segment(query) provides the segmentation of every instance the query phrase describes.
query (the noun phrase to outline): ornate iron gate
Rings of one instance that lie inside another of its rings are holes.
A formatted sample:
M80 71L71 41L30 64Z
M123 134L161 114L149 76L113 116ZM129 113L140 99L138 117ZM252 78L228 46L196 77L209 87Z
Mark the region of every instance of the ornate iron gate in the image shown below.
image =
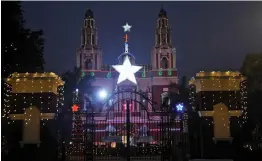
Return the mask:
M180 133L180 125L175 123L175 119L169 110L155 110L154 107L157 106L142 93L130 90L123 90L112 95L105 104L107 107L104 112L94 112L92 105L88 103L89 107L85 115L86 116L84 129L85 133L84 138L85 146L85 150L84 160L91 160L89 161L98 160L124 160L128 161L147 160L157 160L162 161L171 159L175 145L177 133ZM151 105L153 110L149 110L147 105L133 97L135 95L140 95ZM113 96L117 96L118 98L114 103L109 104L110 100ZM129 97L123 97L119 99L119 95L124 95L128 93ZM139 104L141 107L135 107L135 104Z

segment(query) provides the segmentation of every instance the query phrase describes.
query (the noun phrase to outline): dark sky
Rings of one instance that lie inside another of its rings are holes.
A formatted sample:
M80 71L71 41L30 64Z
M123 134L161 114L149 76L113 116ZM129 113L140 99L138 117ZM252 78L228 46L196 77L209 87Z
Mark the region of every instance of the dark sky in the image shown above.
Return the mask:
M62 72L73 68L76 63L76 50L80 45L80 30L83 24L84 13L89 8L93 10L98 30L99 45L103 48L103 60L105 64L113 64L117 63L117 58L123 51L124 46L122 26L127 22L132 25L129 42L131 52L136 58L136 64L149 64L151 52L154 45L154 38L157 16L160 10L162 3L167 13L172 30L172 37L173 45L177 50L177 65L180 75L192 76L197 72L201 70L216 70L239 69L246 54L251 53L262 52L262 2L161 2L61 2L23 2L24 15L28 26L33 29L43 29L46 37L45 48L46 71Z

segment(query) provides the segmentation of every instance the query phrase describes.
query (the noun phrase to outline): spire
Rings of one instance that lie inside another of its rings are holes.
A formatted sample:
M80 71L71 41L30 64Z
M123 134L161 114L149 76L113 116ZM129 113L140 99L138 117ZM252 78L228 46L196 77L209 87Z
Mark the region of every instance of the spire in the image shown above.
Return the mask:
M128 25L128 23L127 23L123 26L122 26L124 30L125 35L124 35L123 39L124 37L124 53L121 54L118 58L120 64L121 64L125 61L126 57L128 57L131 64L134 64L135 62L135 58L130 52L129 48L128 39L129 38L128 31L129 33L132 26Z
M125 53L129 53L128 44L128 36L127 32L130 32L130 30L132 26L128 25L128 23L125 24L127 25L121 26L124 28L124 32L126 33L124 37L125 41Z
M94 15L92 10L90 9L88 9L85 13L85 19L95 18L94 17Z
M164 46L162 45L167 46L165 45L171 46L171 28L169 26L167 14L165 10L164 11L162 4L161 6L161 10L160 8L159 16L157 22L155 43L156 45L154 46Z
M82 29L82 34L81 39L82 45L90 45L96 47L97 45L97 31L95 25L95 21L93 11L91 9L87 9L89 10L86 10L85 14L84 23L83 23L84 25Z
M164 9L162 4L161 7L158 17L159 15L159 18L163 17L167 17L166 11Z

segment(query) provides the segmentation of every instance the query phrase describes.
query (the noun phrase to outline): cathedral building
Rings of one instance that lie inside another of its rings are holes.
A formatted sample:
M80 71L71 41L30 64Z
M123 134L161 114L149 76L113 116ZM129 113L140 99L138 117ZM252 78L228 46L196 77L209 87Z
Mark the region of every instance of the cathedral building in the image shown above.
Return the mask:
M172 44L171 37L171 28L166 11L162 8L159 13L156 24L155 43L151 55L151 64L140 65L140 69L135 73L135 83L127 80L119 83L119 78L121 73L115 70L114 65L103 64L102 52L98 42L98 31L92 10L87 10L85 14L81 37L81 44L76 53L77 61L77 67L81 69L83 75L93 76L95 81L92 82L92 98L87 100L92 101L92 105L87 101L79 103L80 110L84 113L89 111L91 105L93 110L92 115L95 122L92 139L95 145L94 155L100 155L105 154L118 156L123 146L138 147L131 153L135 156L144 155L151 155L166 156L161 154L167 153L169 157L171 152L162 147L169 147L170 150L174 150L178 147L177 144L180 144L186 140L180 133L187 133L187 115L184 111L183 103L173 106L169 96L170 91L176 94L179 94L177 83L178 83L178 77L176 65L176 51ZM135 57L129 50L128 41L128 30L132 29L127 23L124 27L125 31L124 52L118 56L119 65L125 64L127 59L132 66L136 66ZM106 97L103 101L95 94L101 91L105 92L101 94ZM113 152L109 152L109 147L119 149ZM154 147L153 150L144 150L143 147ZM75 159L80 153L70 155ZM82 120L87 120L86 116L82 116ZM173 153L179 155L179 149ZM91 96L84 95L85 99ZM162 145L166 142L169 145ZM189 151L183 150L184 153ZM142 146L142 149L137 148ZM164 106L165 104L169 109Z
M136 73L137 87L140 91L147 92L148 97L152 98L154 100L160 105L163 97L168 90L168 86L172 83L178 84L178 77L176 65L176 49L172 46L171 35L171 29L166 12L163 8L159 13L156 25L155 44L152 50L151 57L152 57L151 64L142 65L142 69ZM82 69L85 74L89 74L95 77L95 81L93 86L101 87L105 89L110 92L115 90L117 86L117 82L118 74L110 65L103 64L102 57L102 51L98 43L97 30L93 13L91 10L88 10L85 15L84 24L82 31L81 40L81 45L76 54L77 58L77 67ZM118 58L120 65L123 61L123 59L127 54L130 59L132 64L135 64L135 56L128 51L128 53L122 53Z

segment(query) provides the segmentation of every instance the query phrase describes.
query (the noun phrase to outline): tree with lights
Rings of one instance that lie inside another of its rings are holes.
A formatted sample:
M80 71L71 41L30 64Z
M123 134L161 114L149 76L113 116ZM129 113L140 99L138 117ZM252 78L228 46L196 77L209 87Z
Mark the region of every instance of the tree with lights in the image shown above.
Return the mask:
M257 53L259 54L249 54L246 56L242 65L241 71L243 75L247 77L248 85L247 84L248 94L248 113L249 119L247 125L244 127L246 132L247 136L245 136L249 143L254 145L254 147L259 147L258 144L261 144L262 140L262 133L261 129L262 123L262 109L259 107L262 107L262 99L261 101L262 95L262 53Z
M65 81L64 89L64 93L65 103L66 107L72 107L73 103L72 100L73 96L73 92L72 91L77 88L81 90L80 92L82 93L91 92L87 90L91 89L90 88L91 83L94 79L94 77L90 75L88 75L84 72L82 72L80 68L74 67L75 68L71 71L68 71L63 74L62 73L62 77L63 81ZM71 112L71 109L66 110L66 111L70 110Z
M1 74L2 78L7 78L11 74L15 72L25 73L28 72L42 72L44 69L44 60L43 55L44 47L43 30L36 31L32 31L31 29L25 27L25 22L22 11L21 6L21 2L17 1L11 2L2 2L2 33L1 38L2 42L2 59L3 57L2 66L2 72ZM9 116L11 105L9 100L11 93L11 87L2 79L1 81L3 97L4 99L1 100L1 104L5 107L1 108L2 116L2 140L6 140L7 131L11 130L8 124ZM9 151L5 149L11 146L7 141L2 142L2 154Z
M2 51L3 61L2 77L6 77L15 72L25 73L28 72L43 72L44 68L44 57L43 59L44 46L43 31L41 30L37 31L33 31L29 28L25 28L25 20L24 20L21 8L21 2L17 1L15 2L2 2L2 16L3 14L2 21Z
M61 78L65 81L64 90L64 99L65 105L63 111L63 113L67 116L63 117L66 118L65 122L70 125L70 124L74 125L70 128L71 126L66 127L69 129L64 129L65 133L64 135L69 136L67 137L69 138L65 140L71 140L70 151L71 156L82 156L82 154L84 146L84 134L83 123L81 117L81 110L84 108L80 106L83 105L83 95L88 92L90 92L91 83L94 79L93 75L88 75L79 68L74 67L73 71L68 71L63 74Z

